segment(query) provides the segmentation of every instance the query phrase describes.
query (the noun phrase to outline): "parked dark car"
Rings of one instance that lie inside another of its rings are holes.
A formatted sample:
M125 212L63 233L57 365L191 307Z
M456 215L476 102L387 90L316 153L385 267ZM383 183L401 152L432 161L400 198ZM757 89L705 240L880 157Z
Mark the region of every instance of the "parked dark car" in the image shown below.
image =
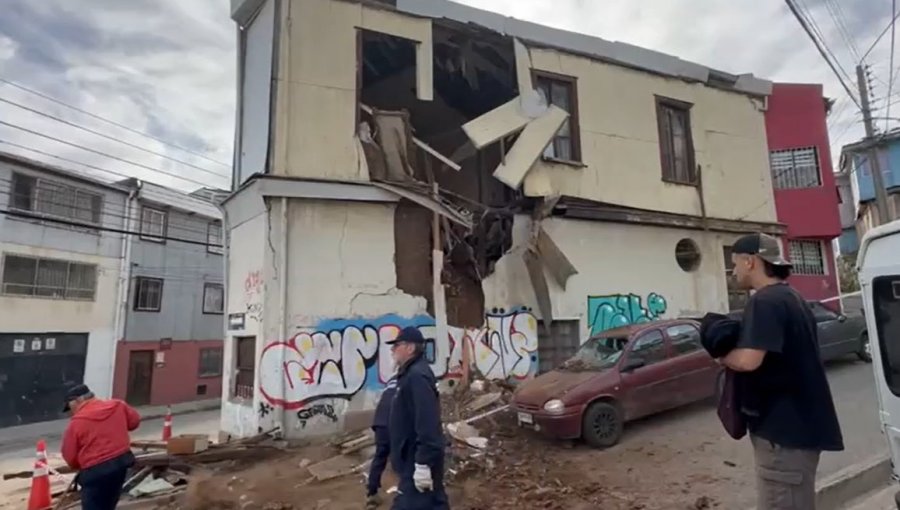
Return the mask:
M825 361L835 359L850 355L855 355L861 360L868 363L872 361L865 317L860 313L840 314L833 311L817 301L808 301L816 320L821 356Z
M514 394L512 402L520 426L527 427L556 438L567 439L583 438L588 444L597 447L608 447L617 443L621 437L625 423L645 416L714 397L721 368L701 346L698 321L686 319L657 321L608 330L588 339L573 357L556 369L520 384Z

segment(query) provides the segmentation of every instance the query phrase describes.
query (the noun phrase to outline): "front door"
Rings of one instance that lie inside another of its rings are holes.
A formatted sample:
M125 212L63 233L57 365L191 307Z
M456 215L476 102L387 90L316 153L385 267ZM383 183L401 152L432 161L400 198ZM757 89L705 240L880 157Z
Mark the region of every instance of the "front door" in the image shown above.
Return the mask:
M136 406L146 405L150 404L153 371L154 351L150 350L138 350L129 352L129 361L126 400L129 404Z

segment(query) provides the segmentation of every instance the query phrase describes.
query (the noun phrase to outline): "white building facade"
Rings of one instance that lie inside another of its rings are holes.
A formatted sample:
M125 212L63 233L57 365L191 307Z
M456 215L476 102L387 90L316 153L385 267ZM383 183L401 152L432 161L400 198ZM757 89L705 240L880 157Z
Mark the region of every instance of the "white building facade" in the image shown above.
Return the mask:
M222 431L240 437L279 426L289 438L369 426L370 413L392 368L386 344L405 325L419 326L429 341L427 357L443 386L451 387L469 375L514 381L546 371L570 355L590 334L629 323L727 310L731 242L747 232L785 233L775 216L763 113L770 84L747 75L730 75L647 50L529 24L441 0L397 1L395 6L335 0L232 1L233 15L241 28L234 194L224 202L226 235L226 316Z

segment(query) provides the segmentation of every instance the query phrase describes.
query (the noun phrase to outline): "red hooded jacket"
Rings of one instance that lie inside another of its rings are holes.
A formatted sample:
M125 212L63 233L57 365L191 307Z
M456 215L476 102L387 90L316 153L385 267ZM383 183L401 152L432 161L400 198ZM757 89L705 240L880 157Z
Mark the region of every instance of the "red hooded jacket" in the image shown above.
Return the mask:
M108 400L94 399L89 401L73 415L64 435L61 448L62 457L70 467L77 470L83 470L120 456L130 450L130 439L129 432L135 430L140 425L140 416L137 411L123 401L114 399Z

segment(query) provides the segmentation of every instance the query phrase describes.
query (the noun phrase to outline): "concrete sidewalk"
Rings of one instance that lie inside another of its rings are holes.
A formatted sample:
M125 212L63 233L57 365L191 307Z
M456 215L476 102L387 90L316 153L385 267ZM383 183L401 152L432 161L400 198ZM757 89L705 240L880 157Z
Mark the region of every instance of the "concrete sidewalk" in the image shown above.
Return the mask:
M0 453L19 448L22 444L35 442L39 439L53 439L61 437L69 421L68 419L61 419L52 421L36 423L0 429ZM177 415L220 408L221 400L217 398L175 404L171 405L172 414ZM136 408L144 421L165 416L168 406L144 406Z
M895 494L900 490L900 486L893 484L883 488L876 492L870 494L852 503L848 510L897 510L897 505L895 501Z

